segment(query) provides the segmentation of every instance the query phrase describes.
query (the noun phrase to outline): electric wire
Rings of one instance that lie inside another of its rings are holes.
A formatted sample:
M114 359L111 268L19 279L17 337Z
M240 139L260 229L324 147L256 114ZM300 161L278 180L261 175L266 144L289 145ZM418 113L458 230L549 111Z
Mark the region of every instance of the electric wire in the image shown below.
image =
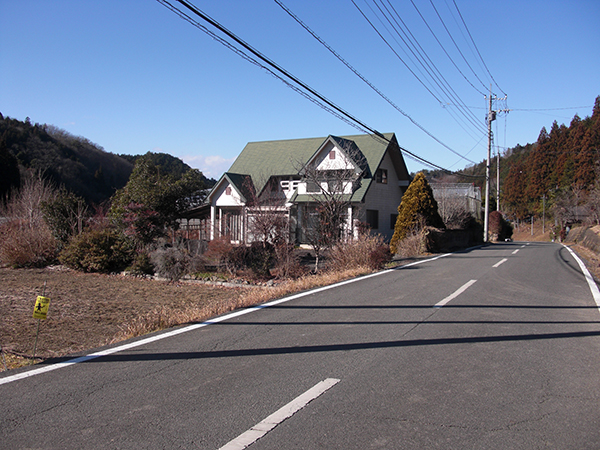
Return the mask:
M413 6L433 36L436 41L439 45L448 58L460 74L467 82L475 90L482 95L485 95L485 93L477 88L466 76L461 70L440 41L437 36L416 5L413 0L410 0Z
M434 4L432 0L429 0L435 12L451 40L464 61L471 70L474 75L481 84L485 89L485 84L478 76L467 60L454 39L437 9Z
M267 64L270 68L263 65L242 50L209 30L198 22L166 0L156 0L180 17L201 30L246 60L266 70L294 90L342 120L361 131L371 135L374 139L381 139L386 142L390 142L383 134L365 124L336 105L322 95L255 49L222 25L185 0L176 1L234 41L239 45ZM400 150L412 159L433 168L449 173L466 176L462 174L453 172L427 160L399 146ZM289 78L295 85L287 81L283 77ZM310 98L312 94L315 98Z
M432 88L428 87L425 83L399 54L373 22L354 0L351 0L354 5L367 22L395 55L405 66L409 71L438 102L443 107L449 103L443 102L440 98L441 94L433 92ZM462 118L455 116L453 111L449 109L447 110L461 128L475 140L479 138L474 137L468 129L463 126L464 122ZM479 128L481 124L473 120L473 126L479 130L477 134L485 131L481 128ZM379 17L370 5L367 2L367 5L375 16L381 21ZM388 29L388 33L395 39L392 33ZM387 26L382 22L383 27L387 30ZM416 69L424 75L418 67Z
M323 104L283 78L269 68L262 64L240 49L237 48L196 21L188 15L181 11L165 0L158 0L158 2L162 4L175 13L180 17L199 29L250 63L264 70L274 77L281 81L290 88L323 109L341 120L363 132L369 132L359 127L356 124L340 114L336 111Z
M465 28L476 50L478 55L486 70L492 80L498 89L506 96L507 95L498 84L489 70L480 52L467 26L455 0L453 0L454 5Z
M448 97L456 100L456 102L461 104L460 107L466 119L470 121L477 129L482 125L478 120L466 106L459 96L439 70L415 37L389 0L387 2L391 10L381 2L387 13L387 14L382 11L376 0L372 0L389 23L416 58L425 70L438 86L445 92ZM404 34L406 40L399 35L398 28ZM393 20L396 25L392 24L389 17ZM411 44L408 46L407 40ZM410 49L411 45L414 50Z
M417 122L408 114L405 112L388 97L375 86L346 60L341 55L319 36L315 32L284 4L279 0L274 0L282 9L309 33L341 62L365 83L381 97L416 126L441 145L464 160L465 160L474 164L476 163L451 148L427 130Z
M399 54L396 50L383 35L363 11L356 3L354 0L351 0L352 2L359 12L376 33L384 42L392 52L404 65L407 69L417 80L438 102L440 106L444 107L444 103L424 82L413 70ZM469 131L464 128L462 124L456 117L452 116L463 130L473 138Z

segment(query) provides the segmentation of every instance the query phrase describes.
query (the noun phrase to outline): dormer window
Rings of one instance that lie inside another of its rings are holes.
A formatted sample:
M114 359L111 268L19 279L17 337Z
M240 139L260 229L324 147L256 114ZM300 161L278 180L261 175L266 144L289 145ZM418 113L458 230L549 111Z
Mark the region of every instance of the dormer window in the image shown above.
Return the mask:
M387 184L387 170L385 169L378 169L376 172L375 177L375 181L378 183L383 184Z

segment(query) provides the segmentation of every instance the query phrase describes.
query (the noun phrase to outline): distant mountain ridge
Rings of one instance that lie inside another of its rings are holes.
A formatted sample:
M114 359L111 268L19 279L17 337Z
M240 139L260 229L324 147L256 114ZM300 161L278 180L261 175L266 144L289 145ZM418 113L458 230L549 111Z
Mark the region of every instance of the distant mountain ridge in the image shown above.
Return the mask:
M86 200L89 204L100 204L110 199L113 194L127 184L136 161L143 156L150 159L154 164L161 167L165 174L171 174L177 179L191 168L180 159L167 154L149 152L145 155L118 155L106 151L100 146L83 137L73 135L52 125L32 124L30 120L21 121L3 116L0 112L0 198L4 197L11 189L18 186L23 175L28 171L41 172L43 176L59 186L63 186ZM213 186L214 180L206 179L207 186Z

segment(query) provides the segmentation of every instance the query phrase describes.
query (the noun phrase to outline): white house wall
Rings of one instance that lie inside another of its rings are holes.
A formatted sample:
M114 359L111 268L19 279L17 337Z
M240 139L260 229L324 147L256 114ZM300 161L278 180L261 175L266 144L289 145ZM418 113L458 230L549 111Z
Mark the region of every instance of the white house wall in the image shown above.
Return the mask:
M220 188L218 188L214 195L214 204L218 207L236 207L243 206L244 204L237 190L232 186L228 183L224 183ZM227 188L231 188L230 189L229 195Z
M346 156L344 152L329 142L323 149L318 158L317 170L354 170L355 166L351 160ZM335 151L335 159L330 159L329 155L331 151Z
M387 184L379 183L373 181L366 195L363 207L361 222L366 220L366 209L379 211L378 216L379 228L372 231L379 234L388 240L392 238L394 230L391 222L391 215L397 216L398 210L402 197L402 191L399 185L399 180L388 152L387 151L379 168L387 170Z

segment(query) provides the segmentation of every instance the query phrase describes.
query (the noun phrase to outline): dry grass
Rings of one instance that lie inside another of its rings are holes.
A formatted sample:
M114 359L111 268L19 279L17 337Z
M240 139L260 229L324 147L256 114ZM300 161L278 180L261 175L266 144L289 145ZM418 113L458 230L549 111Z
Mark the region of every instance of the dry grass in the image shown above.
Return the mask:
M135 318L130 322L112 339L111 343L117 342L160 330L183 324L202 322L214 317L242 308L258 305L296 293L335 283L369 273L371 269L362 266L342 271L321 273L317 275L310 275L294 280L290 280L272 287L259 287L250 289L238 296L207 305L186 307L176 310L168 308L163 305L148 313Z
M81 273L69 270L41 269L0 269L0 343L3 353L0 369L18 367L54 357L67 356L167 328L189 323L197 323L234 310L259 304L295 293L330 284L371 272L368 268L359 267L350 270L310 275L270 287L236 288L209 285L198 282L181 282L177 284L128 277ZM35 362L32 357L37 321L31 317L36 296L43 294L44 282L48 282L46 296L52 298L47 320L41 322L40 334Z
M396 255L402 258L412 258L420 256L425 253L425 233L424 229L412 230L403 240L402 240L397 243L397 250Z

